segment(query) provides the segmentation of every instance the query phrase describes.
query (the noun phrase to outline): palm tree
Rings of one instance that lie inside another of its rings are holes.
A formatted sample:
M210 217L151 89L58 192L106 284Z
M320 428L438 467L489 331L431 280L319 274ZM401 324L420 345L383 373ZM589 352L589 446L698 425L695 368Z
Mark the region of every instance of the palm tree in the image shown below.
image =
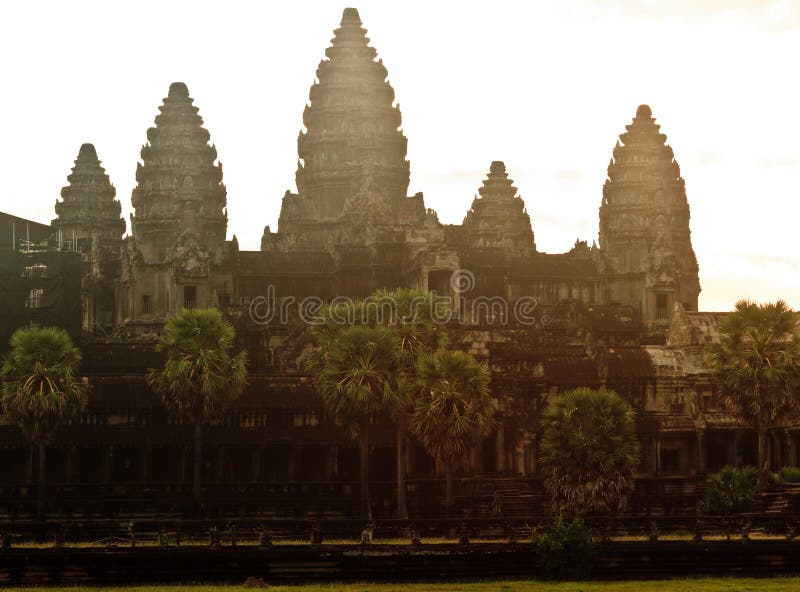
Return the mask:
M19 425L27 439L38 448L38 513L41 517L45 494L46 466L46 447L51 441L58 427L79 415L87 403L88 381L76 376L81 359L80 352L66 332L61 328L32 326L19 329L10 338L10 351L4 361L0 373L2 380L2 408L7 417Z
M759 493L767 486L769 464L766 455L766 433L769 426L788 414L800 408L797 393L800 371L800 340L795 332L798 315L783 301L761 305L745 300L736 303L735 310L720 323L720 341L709 346L709 359L721 387L725 404L739 419L754 425L758 434L758 479Z
M362 324L342 324L337 327L329 323L321 322L312 329L319 347L309 354L306 364L314 379L317 389L330 413L346 421L359 441L361 481L361 518L371 519L371 507L369 495L369 426L386 408L387 401L395 398L392 387L398 370L398 345L395 333L383 327L374 327ZM331 319L330 311L325 311L322 316Z
M626 506L628 493L633 489L633 473L639 462L640 446L635 434L635 413L631 405L613 391L604 389L579 388L567 392L550 403L542 419L543 432L540 448L541 460L545 476L544 484L558 512L574 516L589 512L620 511Z
M389 403L390 411L396 423L397 515L400 520L408 519L406 499L406 445L408 434L408 415L412 412L417 389L416 366L419 356L445 346L447 342L447 334L440 320L443 318L431 293L412 289L396 289L394 290L378 290L365 304L370 316L375 322L392 330L397 336L399 344L400 368L396 381L395 395Z
M419 391L410 420L410 428L430 454L446 467L446 507L449 514L454 502L454 467L476 442L487 436L494 429L495 402L489 394L490 375L487 366L465 352L440 349L434 352L421 354L417 363L416 372Z
M201 476L202 428L220 417L230 403L242 393L247 378L247 356L244 351L231 355L236 331L223 317L219 310L212 308L186 310L168 319L163 336L156 349L165 353L166 357L163 368L149 369L148 382L162 397L168 409L174 414L190 422L194 426L193 493L196 500L200 498Z

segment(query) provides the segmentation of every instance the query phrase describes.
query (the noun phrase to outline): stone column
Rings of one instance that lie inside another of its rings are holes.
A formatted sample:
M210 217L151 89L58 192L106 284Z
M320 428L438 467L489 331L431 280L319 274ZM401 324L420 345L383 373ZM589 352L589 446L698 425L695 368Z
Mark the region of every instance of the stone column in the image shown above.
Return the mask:
M104 473L104 482L109 483L113 477L113 473L114 451L113 446L108 446L106 450L105 458Z
M261 477L261 470L262 458L264 447L259 445L252 453L251 461L251 478L252 482L259 482Z
M505 472L506 468L506 463L504 428L503 424L499 422L496 434L496 470L499 474Z
M661 436L658 432L655 437L654 449L655 457L655 477L660 478L662 473L661 464Z
M705 434L704 430L699 430L697 433L697 439L696 443L697 449L697 465L696 463L697 474L701 475L706 473L706 455Z
M300 448L296 446L292 446L289 450L288 467L288 478L289 482L295 482L297 479L297 471L298 459L300 455Z
M797 466L798 459L797 458L797 451L795 443L795 439L792 433L788 429L785 433L787 453L787 461L788 465L793 467Z
M186 468L187 464L186 459L187 452L185 447L179 449L179 479L182 483L186 481Z
M75 456L75 446L69 446L65 452L65 483L72 483L73 468Z
M216 467L217 479L218 482L223 482L225 477L224 465L225 463L225 447L221 445L218 447Z
M151 449L148 444L141 452L141 460L140 477L140 481L145 484L149 482L150 476Z

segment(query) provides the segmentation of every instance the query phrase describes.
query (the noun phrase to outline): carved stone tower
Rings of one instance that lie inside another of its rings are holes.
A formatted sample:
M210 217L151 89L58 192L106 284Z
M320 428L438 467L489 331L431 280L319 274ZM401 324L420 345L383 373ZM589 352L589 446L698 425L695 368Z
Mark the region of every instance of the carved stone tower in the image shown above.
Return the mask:
M641 105L637 110L636 116L614 149L603 191L599 231L600 247L608 266L609 299L640 306L646 323L667 325L677 303L690 311L697 310L699 291L698 266L691 242L689 223L690 213L684 182L671 148L665 144L666 136L660 132L649 106Z
M227 225L226 189L222 181L222 165L215 162L217 155L215 147L208 144L210 137L184 83L175 82L171 86L153 126L147 132L148 143L141 150L142 162L137 164L136 178L137 184L132 193L132 204L136 214L131 214L132 236L127 251L124 278L126 289L122 306L123 318L147 320L162 317L185 308L213 306L221 294L230 294L230 288L215 276L215 269L223 260Z
M122 237L126 229L125 221L120 216L121 209L120 202L115 198L116 192L98 158L95 148L92 144L82 144L71 173L67 178L69 184L61 189L61 201L56 201L55 207L56 217L52 222L55 234L54 238L62 249L75 250L82 253L84 270L82 280L83 330L87 331L104 330L112 327L115 321L115 281L119 278Z
M463 223L464 233L469 248L492 248L501 249L518 256L528 256L536 252L534 237L529 216L522 198L517 195L517 190L508 176L504 163L496 160L491 165L488 175L479 191L480 197L475 197Z
M394 104L394 90L388 82L386 69L369 42L356 9L347 7L324 60L320 62L303 116L304 130L298 136L298 167L296 173L297 194L288 193L284 196L279 222L279 233L304 234L304 241L320 244L336 235L335 228L345 222L345 211L363 210L363 201L375 202L378 195L383 204L371 203L369 207L381 211L375 214L382 223L403 221L403 207L409 182L409 163L406 159L407 140L400 129L401 117L399 107ZM416 212L419 219L424 216L424 207ZM362 194L356 203L350 203L356 194ZM269 235L265 233L265 249L269 244Z

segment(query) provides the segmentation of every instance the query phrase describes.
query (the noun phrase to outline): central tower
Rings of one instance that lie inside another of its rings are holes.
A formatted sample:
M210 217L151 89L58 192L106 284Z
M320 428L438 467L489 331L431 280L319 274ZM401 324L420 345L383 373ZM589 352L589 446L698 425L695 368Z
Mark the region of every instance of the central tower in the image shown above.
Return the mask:
M394 102L394 91L387 79L387 71L374 48L370 46L358 12L355 8L346 8L324 60L320 62L303 116L305 130L300 132L298 139L298 165L296 173L297 194L287 193L283 200L278 231L292 233L303 230L305 225L334 224L341 219L353 196L368 191L383 202L381 220L397 222L399 201L405 199L409 183L409 163L406 159L407 141L400 128L402 119L399 108Z

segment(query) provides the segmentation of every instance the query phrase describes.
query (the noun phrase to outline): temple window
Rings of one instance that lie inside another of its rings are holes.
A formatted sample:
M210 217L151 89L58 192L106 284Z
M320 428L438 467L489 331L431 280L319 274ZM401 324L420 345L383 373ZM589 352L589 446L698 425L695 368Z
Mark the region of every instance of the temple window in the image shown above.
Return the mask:
M141 308L141 314L146 315L151 313L151 296L147 294L142 295Z
M41 302L44 291L42 288L34 288L29 291L27 299L25 304L26 308L31 309L37 309L41 307Z
M668 320L668 294L664 293L658 293L656 296L656 316L657 320Z
M187 309L193 309L197 307L197 290L195 285L185 285L183 290L184 294L184 302L183 306Z
M661 449L661 468L664 473L672 473L680 471L680 453L678 449Z

